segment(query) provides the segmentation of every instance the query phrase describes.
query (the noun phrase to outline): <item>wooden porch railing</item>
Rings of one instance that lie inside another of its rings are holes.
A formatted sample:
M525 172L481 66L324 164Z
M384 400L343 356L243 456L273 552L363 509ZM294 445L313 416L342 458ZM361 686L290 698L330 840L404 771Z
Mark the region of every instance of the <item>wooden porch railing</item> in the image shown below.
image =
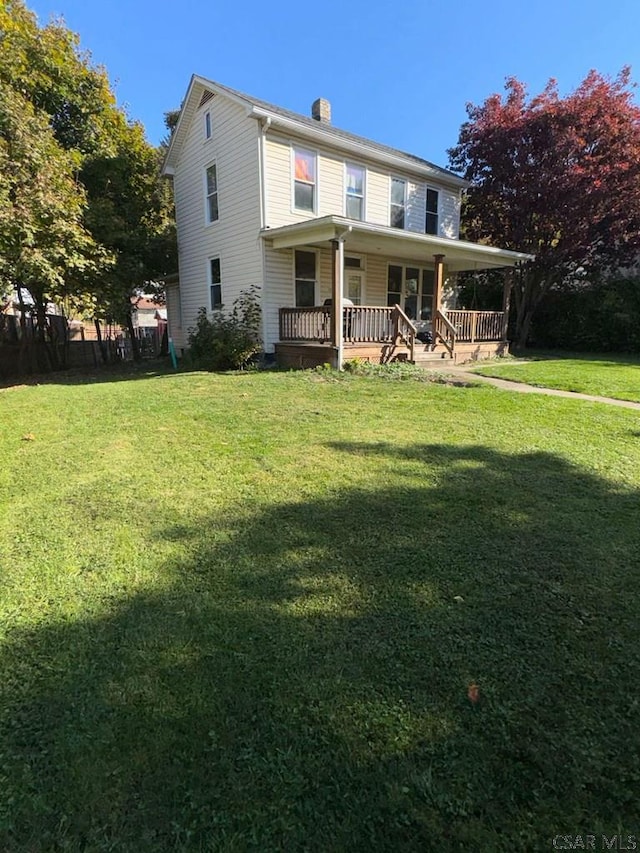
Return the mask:
M415 340L416 328L399 306L345 306L343 310L343 334L345 343L392 343L399 340L411 349ZM279 327L280 341L305 341L326 342L330 341L330 308L325 306L304 308L281 308L279 312Z
M390 307L382 306L345 306L343 310L343 333L345 343L402 343L410 349L412 361L417 330L415 325L398 305ZM446 312L437 312L432 328L434 343L441 341L452 355L457 342L494 342L504 340L504 312L451 310ZM304 308L281 308L279 313L280 341L314 342L327 343L331 337L331 323L330 308L326 306Z
M381 306L345 306L343 310L344 322L344 341L349 343L388 342L394 340L394 329L393 308Z
M306 341L325 342L330 340L330 309L323 307L295 308L281 308L279 314L279 341Z
M450 310L446 312L447 319L455 327L457 340L461 342L489 342L502 341L504 337L504 312L498 311L480 311Z

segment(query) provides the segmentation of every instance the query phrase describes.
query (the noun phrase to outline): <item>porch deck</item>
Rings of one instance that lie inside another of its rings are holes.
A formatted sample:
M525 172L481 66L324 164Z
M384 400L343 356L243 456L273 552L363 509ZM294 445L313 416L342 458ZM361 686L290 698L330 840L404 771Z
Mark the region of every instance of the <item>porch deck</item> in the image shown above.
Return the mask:
M437 313L434 323L413 323L398 306L344 306L343 311L343 338L342 357L344 361L356 358L378 363L402 360L418 364L455 363L494 357L507 352L505 312L455 310ZM332 344L330 308L324 306L305 308L280 308L280 339L276 346L276 360L280 366L295 368L306 368L336 362L337 348Z

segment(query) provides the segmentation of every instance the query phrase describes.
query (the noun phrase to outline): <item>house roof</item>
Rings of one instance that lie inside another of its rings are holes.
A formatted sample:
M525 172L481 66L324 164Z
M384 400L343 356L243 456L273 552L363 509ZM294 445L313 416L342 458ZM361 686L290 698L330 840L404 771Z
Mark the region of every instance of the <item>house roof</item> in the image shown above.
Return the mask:
M436 255L443 255L448 268L452 271L512 267L519 263L531 260L533 256L529 254L448 238L413 232L366 222L359 222L336 216L327 216L273 228L265 228L260 232L263 239L269 240L275 250L304 245L326 245L330 240L344 239L345 251L363 252L401 259L417 260L422 257L429 261Z
M133 307L137 310L155 311L160 307L160 303L149 296L142 295L140 296L132 296L131 300Z
M301 133L341 148L351 149L357 148L360 155L383 161L393 160L395 165L427 176L436 178L460 188L468 186L468 182L449 170L417 156L341 129L329 124L275 105L199 76L193 74L183 103L179 119L170 142L163 168L166 174L172 173L191 118L197 109L203 93L207 91L223 95L244 106L249 114L258 119L269 119L277 125L283 125L291 131Z

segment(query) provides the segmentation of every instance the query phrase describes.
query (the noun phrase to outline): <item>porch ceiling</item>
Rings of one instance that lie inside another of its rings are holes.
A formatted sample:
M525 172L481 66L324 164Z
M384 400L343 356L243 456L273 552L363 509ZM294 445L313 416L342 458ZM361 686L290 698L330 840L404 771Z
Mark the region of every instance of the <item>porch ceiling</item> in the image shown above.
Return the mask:
M346 251L384 255L394 259L423 260L432 261L434 254L441 254L448 269L454 271L509 267L532 259L533 255L452 239L411 232L385 226L351 220L342 217L326 216L276 228L267 228L260 231L263 239L270 241L274 249L284 249L302 245L313 246L327 246L331 240L343 238Z

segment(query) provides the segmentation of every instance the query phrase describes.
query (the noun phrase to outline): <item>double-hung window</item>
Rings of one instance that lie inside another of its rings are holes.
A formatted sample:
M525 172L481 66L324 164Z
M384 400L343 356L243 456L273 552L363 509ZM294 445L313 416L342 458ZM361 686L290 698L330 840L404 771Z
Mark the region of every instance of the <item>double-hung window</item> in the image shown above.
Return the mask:
M293 151L294 163L294 209L312 212L316 210L317 197L316 174L317 169L316 154L311 151L295 147Z
M391 178L390 203L390 226L402 229L405 229L406 207L406 181L398 178Z
M219 219L218 188L217 169L215 163L206 168L206 219L207 223L213 223Z
M316 289L316 254L312 251L307 251L295 250L295 303L296 307L311 307L315 305Z
M220 257L210 259L209 264L210 306L212 310L218 310L222 308L222 292L221 269Z
M426 210L425 233L433 235L438 235L439 195L438 190L427 187L426 192Z
M346 179L345 210L347 218L362 221L364 220L365 168L354 164L346 163Z

